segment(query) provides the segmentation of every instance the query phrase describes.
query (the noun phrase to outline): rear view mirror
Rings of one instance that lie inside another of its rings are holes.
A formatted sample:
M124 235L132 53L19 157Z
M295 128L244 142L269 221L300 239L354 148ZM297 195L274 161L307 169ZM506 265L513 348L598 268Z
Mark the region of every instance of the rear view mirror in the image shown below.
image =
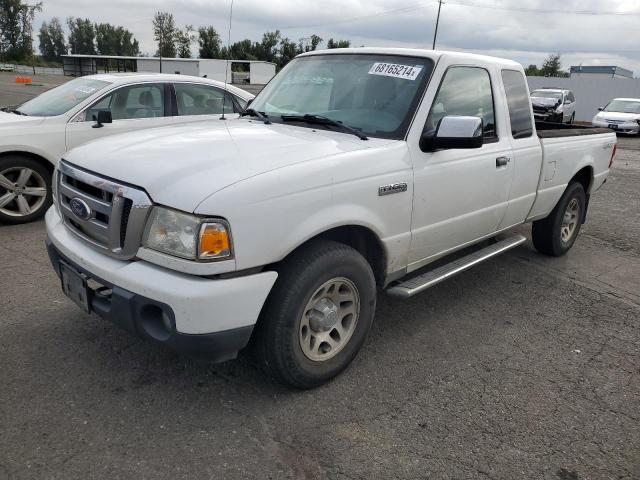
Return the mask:
M446 116L439 121L436 131L423 132L420 141L420 149L425 152L434 151L440 149L461 149L480 148L483 144L483 122L481 118L468 116Z
M91 127L95 128L99 128L103 127L103 124L112 123L112 115L110 110L107 109L103 110L98 110L97 115L93 115L93 119L96 123Z

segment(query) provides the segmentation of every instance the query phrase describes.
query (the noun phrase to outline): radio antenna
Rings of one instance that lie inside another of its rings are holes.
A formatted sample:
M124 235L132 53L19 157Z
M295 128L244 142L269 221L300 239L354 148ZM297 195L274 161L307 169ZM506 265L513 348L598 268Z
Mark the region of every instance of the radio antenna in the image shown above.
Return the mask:
M233 0L231 0L230 9L227 47L226 58L225 76L224 85L223 108L222 116L219 118L222 120L226 120L225 115L225 111L226 99L228 94L227 91L227 87L229 71L229 60L230 50L231 30L232 24L233 4Z

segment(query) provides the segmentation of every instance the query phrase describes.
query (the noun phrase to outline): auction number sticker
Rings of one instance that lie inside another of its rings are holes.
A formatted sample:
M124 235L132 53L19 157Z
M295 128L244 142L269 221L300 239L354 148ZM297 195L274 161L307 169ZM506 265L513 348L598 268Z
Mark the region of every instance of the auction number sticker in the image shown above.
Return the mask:
M379 75L405 79L414 81L420 73L423 67L420 65L412 66L397 64L375 62L368 72L371 75Z

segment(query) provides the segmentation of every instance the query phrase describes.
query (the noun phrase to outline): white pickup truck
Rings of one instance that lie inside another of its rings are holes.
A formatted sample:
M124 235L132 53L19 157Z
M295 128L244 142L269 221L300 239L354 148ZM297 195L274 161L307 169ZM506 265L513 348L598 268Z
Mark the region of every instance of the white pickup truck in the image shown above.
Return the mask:
M480 262L523 243L526 238L509 230L531 221L534 246L543 253L558 256L570 250L585 219L590 196L605 182L615 152L616 134L604 128L548 126L536 131L523 68L513 61L461 53L400 49L359 48L315 52L298 56L283 69L254 100L241 118L204 122L116 136L86 144L65 154L54 175L55 205L46 214L48 252L66 294L84 310L109 319L133 333L184 352L221 361L235 357L238 351L250 344L260 364L277 379L303 389L326 382L347 367L361 347L373 322L378 289L405 299Z

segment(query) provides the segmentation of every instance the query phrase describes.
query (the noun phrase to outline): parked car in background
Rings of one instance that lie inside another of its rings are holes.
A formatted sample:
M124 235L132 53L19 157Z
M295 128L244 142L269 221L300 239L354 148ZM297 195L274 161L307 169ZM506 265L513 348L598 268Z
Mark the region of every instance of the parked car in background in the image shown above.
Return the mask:
M190 354L220 361L232 358L251 341L259 364L278 379L303 389L322 384L346 368L363 344L373 321L378 289L406 299L478 263L522 244L527 239L512 228L531 221L533 245L541 252L559 257L571 248L586 217L590 197L606 180L615 151L616 135L607 129L534 123L523 66L513 61L461 53L411 49L356 48L309 52L294 58L259 94L241 118L224 122L205 122L115 136L84 145L66 153L55 172L55 204L46 215L48 253L65 293L86 312L93 312L142 337ZM420 269L439 260L438 268ZM465 249L465 256L451 255Z
M254 96L244 90L209 79L180 75L154 74L101 74L77 78L44 93L17 107L0 110L0 223L25 223L43 216L51 201L51 173L64 152L83 143L110 135L148 128L196 121L205 118L219 119L223 111L229 118L237 116Z
M594 117L592 121L593 126L604 127L610 128L620 133L631 134L640 134L640 98L616 98L599 111Z
M551 88L542 88L531 92L531 100L536 121L541 121L563 123L573 123L575 119L576 100L572 90Z

